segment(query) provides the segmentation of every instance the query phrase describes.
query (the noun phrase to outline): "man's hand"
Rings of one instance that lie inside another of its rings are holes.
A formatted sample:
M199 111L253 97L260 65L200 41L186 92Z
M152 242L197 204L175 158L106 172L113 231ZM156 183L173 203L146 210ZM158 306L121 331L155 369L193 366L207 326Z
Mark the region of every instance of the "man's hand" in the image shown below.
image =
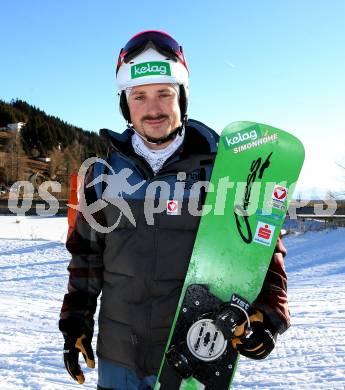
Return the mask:
M241 354L249 358L255 359L257 360L266 358L274 348L277 335L274 331L270 322L266 315L259 310L255 310L255 313L249 316L250 322L250 329L248 329L248 323L246 319L241 325L237 326L234 332L235 338L232 339L232 346Z
M79 364L79 355L81 352L88 367L93 368L95 367L95 362L94 355L91 344L92 336L92 330L87 331L83 321L76 318L69 318L67 319L60 319L59 324L59 328L63 335L65 340L63 354L65 367L72 378L80 384L84 383L85 379L84 375Z
M94 355L91 344L91 339L84 334L78 338L67 336L65 337L64 352L64 363L67 370L71 377L75 380L80 384L84 383L85 379L83 372L80 367L79 362L79 353L81 352L88 367L94 369L95 365Z

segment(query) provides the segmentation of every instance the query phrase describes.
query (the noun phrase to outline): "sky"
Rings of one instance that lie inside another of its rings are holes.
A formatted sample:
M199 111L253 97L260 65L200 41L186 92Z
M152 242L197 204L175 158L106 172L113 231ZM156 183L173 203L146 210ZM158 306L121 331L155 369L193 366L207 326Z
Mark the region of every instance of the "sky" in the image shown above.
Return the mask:
M228 123L236 121L251 121L268 124L286 130L301 139L306 149L306 159L296 191L301 196L323 196L328 190L339 191L345 188L345 171L339 168L335 162L345 163L345 48L345 0L291 0L287 1L267 0L176 1L161 3L152 0L124 2L113 0L15 0L0 0L0 99L7 101L18 98L85 130L97 131L101 128L108 128L121 133L125 128L125 122L119 113L115 82L115 69L118 53L132 35L145 29L157 29L169 32L183 47L190 69L190 94L189 117L203 122L219 133Z

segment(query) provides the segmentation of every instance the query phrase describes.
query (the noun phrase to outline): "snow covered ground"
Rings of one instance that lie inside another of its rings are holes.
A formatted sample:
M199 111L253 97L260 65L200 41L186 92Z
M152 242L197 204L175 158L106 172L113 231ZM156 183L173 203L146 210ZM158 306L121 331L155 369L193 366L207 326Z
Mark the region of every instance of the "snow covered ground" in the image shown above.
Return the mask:
M66 289L69 255L64 246L67 223L66 218L49 218L0 216L0 390L31 389L96 389L96 374L94 370L86 369L86 385L78 385L71 381L64 369L62 358L63 339L56 326L62 299ZM345 389L345 229L335 229L286 237L285 242L289 252L286 262L289 278L289 296L293 325L279 340L276 349L267 360L256 362L242 358L236 376L234 389Z

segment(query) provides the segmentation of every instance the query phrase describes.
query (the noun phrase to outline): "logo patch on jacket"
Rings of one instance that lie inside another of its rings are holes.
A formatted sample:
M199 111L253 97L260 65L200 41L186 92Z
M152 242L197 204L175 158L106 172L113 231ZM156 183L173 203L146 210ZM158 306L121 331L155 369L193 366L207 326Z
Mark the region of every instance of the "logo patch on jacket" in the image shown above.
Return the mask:
M179 213L178 201L174 200L168 200L167 203L167 209L166 207L167 214L172 215L178 215Z

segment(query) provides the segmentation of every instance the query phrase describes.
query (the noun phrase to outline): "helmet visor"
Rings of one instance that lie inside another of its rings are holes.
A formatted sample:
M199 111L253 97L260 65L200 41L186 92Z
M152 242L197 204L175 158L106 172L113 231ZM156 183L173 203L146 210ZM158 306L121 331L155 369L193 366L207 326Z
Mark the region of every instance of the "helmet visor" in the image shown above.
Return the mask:
M116 72L117 73L122 64L130 62L134 58L142 52L147 48L149 44L153 45L156 50L161 54L173 59L181 61L188 71L188 67L184 57L182 48L171 36L166 33L159 31L154 30L150 30L137 34L131 38L124 48L121 49L119 56L117 65Z

